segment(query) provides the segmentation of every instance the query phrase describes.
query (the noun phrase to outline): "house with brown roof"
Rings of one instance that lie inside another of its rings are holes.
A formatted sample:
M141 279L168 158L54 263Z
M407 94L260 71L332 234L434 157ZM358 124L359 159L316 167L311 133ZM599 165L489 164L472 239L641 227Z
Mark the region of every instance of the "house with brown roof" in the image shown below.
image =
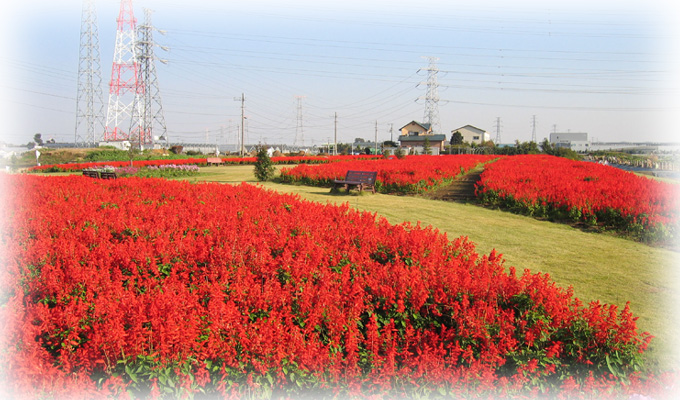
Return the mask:
M444 150L446 139L446 135L440 134L433 134L431 124L425 123L421 123L416 121L412 121L400 129L401 134L398 139L402 148L412 149L416 153L422 154L426 143L427 142L433 154L438 154Z

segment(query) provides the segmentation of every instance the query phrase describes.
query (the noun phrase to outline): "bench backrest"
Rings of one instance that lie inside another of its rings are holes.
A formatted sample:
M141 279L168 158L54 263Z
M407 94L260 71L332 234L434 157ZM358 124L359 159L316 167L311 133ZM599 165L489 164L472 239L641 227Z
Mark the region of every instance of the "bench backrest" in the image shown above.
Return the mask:
M208 163L221 163L222 161L222 159L220 158L207 158L206 161Z
M117 174L114 172L101 172L100 174L100 178L103 179L115 179L117 178Z
M358 182L370 184L374 184L377 176L377 171L362 171L348 170L346 176L345 181L354 182Z

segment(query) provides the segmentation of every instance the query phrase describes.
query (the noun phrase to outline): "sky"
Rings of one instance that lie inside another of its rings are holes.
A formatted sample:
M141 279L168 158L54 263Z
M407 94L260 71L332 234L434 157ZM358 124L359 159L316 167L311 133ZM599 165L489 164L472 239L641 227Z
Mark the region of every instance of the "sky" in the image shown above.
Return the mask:
M134 0L134 12L139 24L144 20L144 9L152 10L158 85L169 142L236 144L241 117L241 96L245 96L246 143L318 145L334 141L350 142L357 138L396 141L400 128L413 120L426 123L426 100L436 78L437 103L441 132L450 137L453 130L469 124L487 131L494 142L499 135L502 143L545 139L552 132L587 132L591 141L679 142L677 115L680 108L678 9L669 1L487 1L383 0L347 1L242 1ZM1 20L0 76L2 120L0 142L26 144L39 132L44 140L71 142L75 139L82 1L27 0L6 5ZM120 0L94 0L96 6L104 111L108 101Z

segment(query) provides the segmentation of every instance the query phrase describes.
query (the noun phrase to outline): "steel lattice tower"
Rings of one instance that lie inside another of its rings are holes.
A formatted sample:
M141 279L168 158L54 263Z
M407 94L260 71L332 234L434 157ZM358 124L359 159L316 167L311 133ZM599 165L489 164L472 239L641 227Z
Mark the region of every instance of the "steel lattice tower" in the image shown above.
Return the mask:
M132 0L121 0L119 14L117 20L117 30L110 85L106 125L104 136L104 141L139 140L130 136L130 132L123 129L141 125L138 121L132 122L133 114L141 116L141 112L133 113L133 107L141 104L138 98L144 90L139 81L139 66L136 45L136 20L133 13Z
M93 146L104 127L104 109L100 60L100 55L96 11L92 0L83 0L80 40L78 77L78 88L76 100L76 107L75 144Z
M429 67L425 70L428 74L427 85L427 90L425 98L425 105L424 122L430 124L433 133L441 133L441 127L438 104L439 100L437 74L439 70L436 65L437 57L423 57L429 59Z
M302 101L305 96L296 96L297 104L296 128L296 134L294 142L294 145L299 146L304 146L304 139L303 118L303 114Z
M155 142L157 137L167 143L167 128L165 122L155 66L155 62L153 32L155 29L151 22L151 10L144 8L145 18L144 23L138 26L136 47L139 70L138 83L140 87L141 95L134 98L136 103L133 107L131 134L139 139L140 144L151 144Z
M501 118L499 117L497 117L496 122L496 135L494 144L497 145L501 143Z

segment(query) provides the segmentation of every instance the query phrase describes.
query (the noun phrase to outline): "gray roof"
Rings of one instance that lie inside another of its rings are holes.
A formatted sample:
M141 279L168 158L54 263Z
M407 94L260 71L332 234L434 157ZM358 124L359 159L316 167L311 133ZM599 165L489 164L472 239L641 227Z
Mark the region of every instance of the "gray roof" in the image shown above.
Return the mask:
M426 135L412 136L402 135L398 138L400 142L421 142L428 138L430 142L446 141L446 135L440 134L436 134L432 135Z
M480 133L482 133L487 132L479 128L475 127L471 125L467 125L460 127L451 131L452 133L458 131L462 129L467 128L471 130L475 130L479 132Z

